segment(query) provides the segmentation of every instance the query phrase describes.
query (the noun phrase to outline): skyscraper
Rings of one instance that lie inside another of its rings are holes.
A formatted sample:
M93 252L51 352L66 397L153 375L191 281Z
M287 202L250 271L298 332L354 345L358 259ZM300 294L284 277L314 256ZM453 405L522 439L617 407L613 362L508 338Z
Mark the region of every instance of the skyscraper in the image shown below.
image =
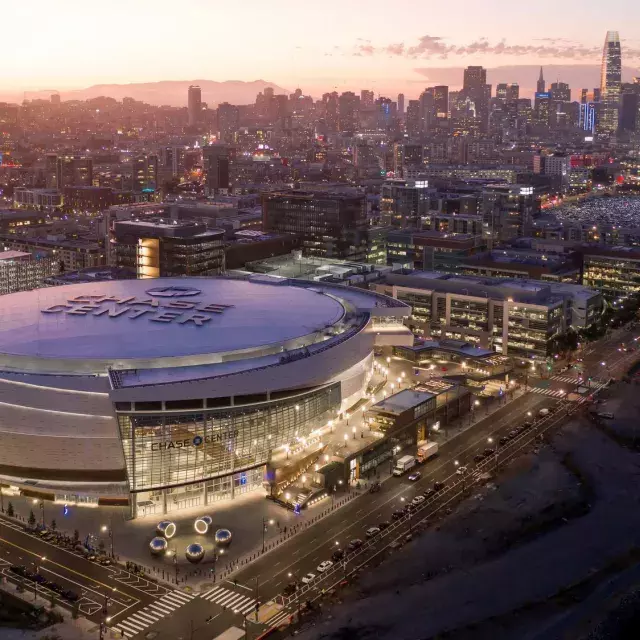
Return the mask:
M545 93L546 85L543 74L543 69L541 65L540 69L539 80L538 78L536 92L539 93Z
M188 118L189 126L194 126L198 124L200 120L202 111L201 88L196 85L190 85L188 91Z
M397 106L398 114L403 117L405 110L405 96L403 93L399 93L401 94L398 94L397 102Z
M491 85L487 85L486 80L486 69L480 66L469 66L464 70L463 87L462 93L464 98L473 102L475 109L475 116L478 121L480 132L486 132L488 127L489 102L491 97Z
M618 127L618 118L621 82L621 46L618 31L607 31L603 51L601 71L601 84L600 89L602 106L598 126L599 132L609 135L615 132Z

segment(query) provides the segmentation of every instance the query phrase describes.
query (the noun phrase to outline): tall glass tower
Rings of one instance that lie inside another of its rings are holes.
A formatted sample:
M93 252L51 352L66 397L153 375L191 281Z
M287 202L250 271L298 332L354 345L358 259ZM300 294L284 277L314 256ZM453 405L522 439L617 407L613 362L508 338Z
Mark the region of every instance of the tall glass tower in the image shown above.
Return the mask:
M621 46L618 31L607 31L604 45L601 72L601 105L598 129L600 133L609 134L615 133L618 127L618 118L621 84Z

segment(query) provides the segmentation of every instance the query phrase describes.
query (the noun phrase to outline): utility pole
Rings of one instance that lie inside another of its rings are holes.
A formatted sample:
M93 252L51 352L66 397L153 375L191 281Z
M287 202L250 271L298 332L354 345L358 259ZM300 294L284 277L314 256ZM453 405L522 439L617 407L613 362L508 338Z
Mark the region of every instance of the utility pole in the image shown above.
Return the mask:
M257 575L256 578L256 584L255 597L256 601L255 608L255 620L257 624L258 622L259 610L260 603L259 602L259 575Z

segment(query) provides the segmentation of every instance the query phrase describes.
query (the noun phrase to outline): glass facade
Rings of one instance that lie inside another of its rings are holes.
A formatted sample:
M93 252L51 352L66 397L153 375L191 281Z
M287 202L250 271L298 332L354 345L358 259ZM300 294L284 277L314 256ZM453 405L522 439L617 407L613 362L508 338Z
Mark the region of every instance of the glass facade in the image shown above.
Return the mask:
M292 445L306 437L316 428L326 423L329 415L333 415L341 400L340 384L334 385L281 398L272 397L266 402L193 411L118 412L118 419L131 493L138 494L133 502L143 507L144 513L165 513L175 509L199 506L262 486L263 466L269 459L272 450L284 444ZM200 401L203 407L232 401L212 398Z

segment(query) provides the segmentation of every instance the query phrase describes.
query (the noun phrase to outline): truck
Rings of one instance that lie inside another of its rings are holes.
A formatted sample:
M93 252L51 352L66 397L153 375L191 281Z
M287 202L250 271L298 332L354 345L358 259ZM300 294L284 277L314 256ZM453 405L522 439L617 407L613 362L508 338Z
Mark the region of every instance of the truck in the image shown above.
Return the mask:
M420 463L424 463L431 458L437 455L438 451L438 443L434 442L423 442L418 444L417 455L417 461Z
M415 466L416 460L414 456L406 455L398 459L392 472L394 476L401 476L407 471Z

